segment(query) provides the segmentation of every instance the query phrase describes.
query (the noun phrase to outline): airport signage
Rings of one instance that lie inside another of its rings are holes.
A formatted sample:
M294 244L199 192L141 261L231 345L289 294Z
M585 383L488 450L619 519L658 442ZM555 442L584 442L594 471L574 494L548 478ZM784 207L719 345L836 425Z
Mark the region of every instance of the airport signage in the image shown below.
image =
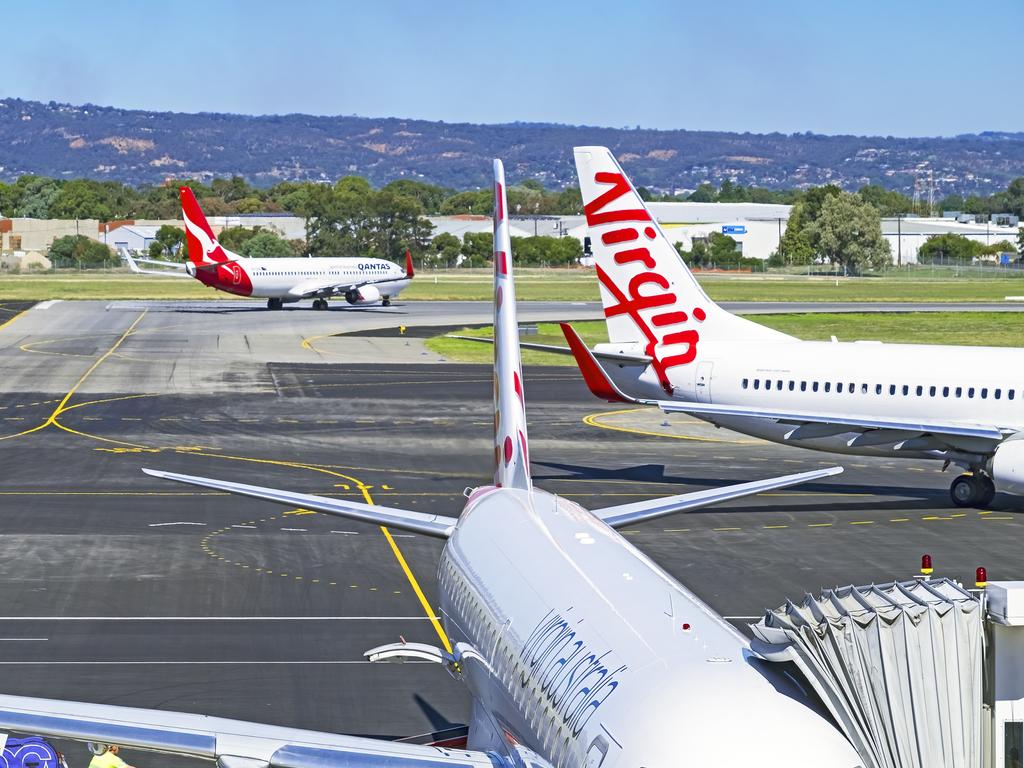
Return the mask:
M727 235L742 235L747 233L746 225L722 225L722 234Z

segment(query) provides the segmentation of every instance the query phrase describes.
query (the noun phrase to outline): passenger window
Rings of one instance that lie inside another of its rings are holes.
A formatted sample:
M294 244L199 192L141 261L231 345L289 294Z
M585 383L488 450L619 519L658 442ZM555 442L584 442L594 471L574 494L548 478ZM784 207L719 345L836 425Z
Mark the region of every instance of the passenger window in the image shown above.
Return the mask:
M776 388L781 391L783 388L783 381L781 380L777 380L776 384Z
M967 390L968 394L968 398L972 398L974 397L975 389L971 387Z
M909 386L907 385L903 385L902 388L902 392L903 396L907 396L909 393Z
M955 397L959 398L962 397L962 391L963 393L962 387L956 387L955 392Z
M997 400L1001 398L1001 389L998 388L994 390L994 398L997 399Z
M800 387L800 391L804 393L807 389L807 382L805 381L801 381Z
M891 396L896 394L896 385L892 384L889 388L889 395L892 395Z
M831 384L830 382L825 382L824 386L824 390L826 393L830 392Z
M949 395L950 390L948 386L944 386L942 392L943 397L948 397Z
M753 384L753 388L757 391L760 387L760 380L756 379L754 379Z
M853 394L855 390L855 384L851 382L848 386L848 393Z
M862 383L861 388L861 394L867 394L868 392L868 386L866 383Z
M816 381L812 383L812 391L816 393L819 389L819 382Z
M929 396L934 397L936 394L936 387L932 385L929 389Z
M980 395L982 399L987 399L988 393L988 389L986 388L982 388L980 392Z
M742 388L747 390L748 386L749 380L745 377L742 381Z
M769 379L765 381L765 387L766 391L771 389L772 381Z
M789 391L794 391L795 389L795 381L791 380L789 382Z
M919 384L916 388L916 395L918 396L922 396L923 394L923 387Z
M881 395L882 393L882 385L880 384L876 384L875 391L876 395Z
M1011 389L1007 391L1007 399L1012 400L1014 399L1015 395L1015 390Z

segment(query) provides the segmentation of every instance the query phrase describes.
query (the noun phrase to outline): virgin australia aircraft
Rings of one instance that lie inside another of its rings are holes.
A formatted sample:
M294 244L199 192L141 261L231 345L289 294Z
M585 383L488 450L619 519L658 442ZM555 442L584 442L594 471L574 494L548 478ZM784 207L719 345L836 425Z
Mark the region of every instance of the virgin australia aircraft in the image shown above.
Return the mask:
M495 347L494 370L494 481L471 493L459 517L448 517L146 469L151 475L444 539L438 574L441 614L452 650L411 643L378 647L366 653L371 662L413 658L438 662L466 684L474 703L465 748L397 743L166 712L0 696L0 728L218 759L221 768L447 768L457 766L484 768L671 768L678 765L843 768L862 765L855 752L830 721L816 711L788 675L759 657L739 632L618 534L618 528L673 513L833 474L830 469L590 511L532 485L503 167L495 160L494 267Z
M150 259L134 259L124 250L121 254L133 272L172 277L191 277L215 289L242 296L267 298L267 309L280 310L284 304L312 298L314 310L328 309L328 298L341 296L352 305L364 305L379 302L386 307L415 277L411 257L407 251L405 271L390 261L370 258L248 258L229 251L218 243L191 189L183 186L180 193L190 261L182 264ZM175 271L143 270L137 262L160 265Z
M666 412L684 412L745 434L819 451L938 460L968 470L953 481L950 495L957 506L989 505L996 489L1024 496L1024 351L982 347L803 341L728 313L708 298L656 222L608 149L601 147L577 147L574 151L610 341L589 351L570 326L562 327L593 392L603 399L656 405Z

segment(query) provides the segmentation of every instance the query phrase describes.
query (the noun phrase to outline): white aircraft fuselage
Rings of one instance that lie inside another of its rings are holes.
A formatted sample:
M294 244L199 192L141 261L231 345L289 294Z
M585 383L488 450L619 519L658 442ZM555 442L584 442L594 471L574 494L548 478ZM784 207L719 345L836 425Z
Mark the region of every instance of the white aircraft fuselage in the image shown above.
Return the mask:
M684 755L688 764L782 766L808 765L855 766L861 764L850 744L826 718L808 706L805 694L776 666L759 659L739 632L609 526L577 504L536 488L529 491L487 487L475 489L444 549L439 568L442 616L450 639L474 648L483 660L463 659L463 675L476 703L469 748L497 748L511 736L557 766L676 766ZM785 739L785 751L769 747L785 734L800 734L798 739Z

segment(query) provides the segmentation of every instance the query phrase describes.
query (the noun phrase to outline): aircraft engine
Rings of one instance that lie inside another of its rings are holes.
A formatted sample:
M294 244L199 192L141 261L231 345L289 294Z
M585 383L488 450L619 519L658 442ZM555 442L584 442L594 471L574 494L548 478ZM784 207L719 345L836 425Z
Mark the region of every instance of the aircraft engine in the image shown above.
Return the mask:
M1024 495L1024 439L1006 441L1000 444L990 462L990 474L998 490L1015 495Z
M346 301L350 304L363 304L375 302L381 300L381 293L375 286L364 286L360 288L349 290L345 295Z

